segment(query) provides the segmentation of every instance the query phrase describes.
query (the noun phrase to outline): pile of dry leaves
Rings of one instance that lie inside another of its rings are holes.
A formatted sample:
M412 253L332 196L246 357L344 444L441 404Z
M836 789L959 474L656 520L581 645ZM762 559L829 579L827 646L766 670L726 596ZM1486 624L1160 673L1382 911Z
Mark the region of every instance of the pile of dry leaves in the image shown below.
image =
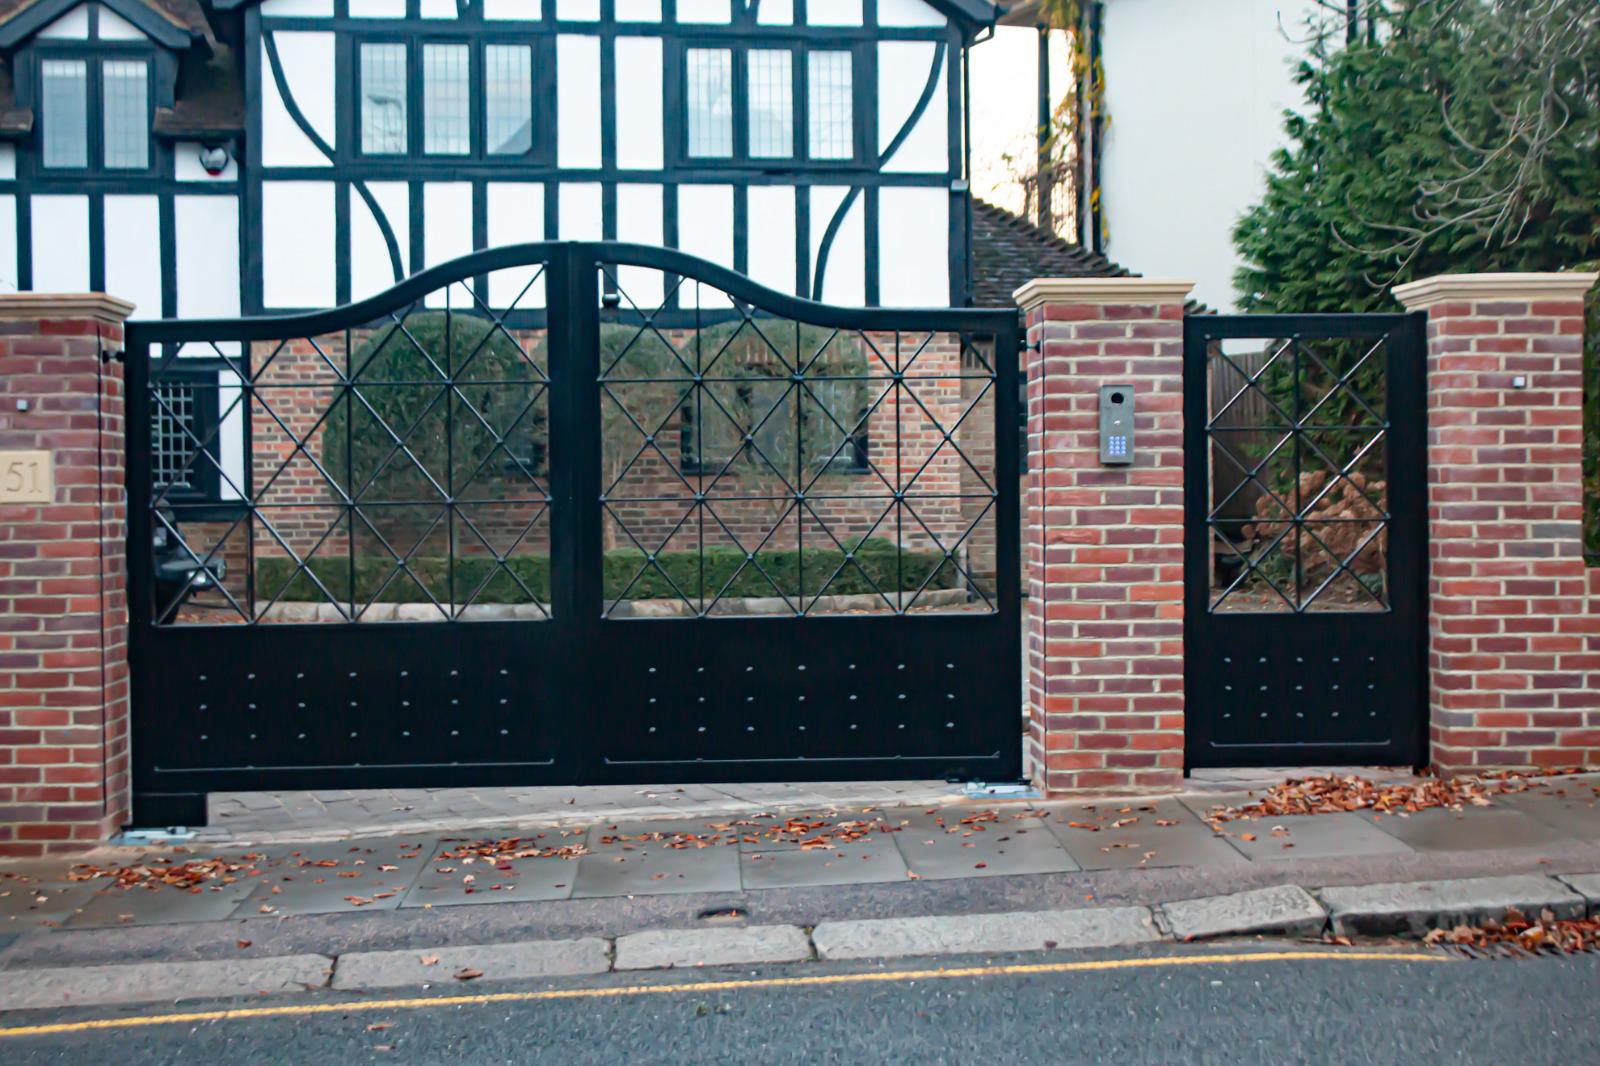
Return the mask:
M1509 777L1491 782L1481 779L1460 778L1445 780L1429 777L1414 783L1379 784L1357 775L1329 776L1290 779L1266 790L1258 801L1238 806L1218 806L1209 813L1208 820L1214 823L1244 818L1264 818L1358 811L1397 814L1432 808L1460 809L1468 805L1491 806L1490 796L1523 791L1536 784L1526 778Z
M580 838L574 843L542 845L537 841L543 839L544 833L531 840L519 837L471 841L465 841L440 852L439 859L470 861L478 859L500 862L528 858L548 858L577 859L589 853L581 838L582 830L572 834Z
M1428 944L1478 950L1503 949L1531 953L1573 953L1600 950L1600 918L1574 919L1556 919L1550 910L1543 910L1537 919L1530 919L1517 909L1508 909L1503 921L1488 920L1481 926L1461 925L1449 930L1435 929L1424 938Z
M136 887L155 888L164 886L195 892L234 883L241 877L252 877L261 875L260 864L264 857L251 853L232 861L219 858L189 860L180 863L164 857L152 859L147 863L106 867L85 863L75 864L67 876L70 881L109 880L117 887L125 889Z

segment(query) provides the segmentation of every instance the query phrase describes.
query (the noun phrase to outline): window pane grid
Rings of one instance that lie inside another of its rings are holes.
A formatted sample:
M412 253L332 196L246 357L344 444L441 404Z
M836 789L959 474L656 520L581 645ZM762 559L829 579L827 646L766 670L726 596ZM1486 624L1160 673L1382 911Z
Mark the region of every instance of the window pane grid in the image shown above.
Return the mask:
M688 49L686 53L686 70L688 113L688 154L693 157L714 158L727 158L732 156L732 51L725 49Z
M792 54L786 50L751 50L748 56L749 155L754 158L787 158L793 155L792 72Z
M80 60L46 60L41 63L43 158L44 166L81 168L88 166L87 119L87 74L85 62Z
M531 49L526 46L489 45L485 48L484 63L486 126L486 149L489 154L524 154L532 147L531 102Z
M102 63L102 105L104 165L108 168L129 169L144 169L148 167L148 66L143 60L107 60Z
M400 154L406 152L407 124L406 47L402 44L365 44L360 51L361 105L361 150L369 154Z
M192 479L196 467L192 465L184 469L193 448L188 432L197 432L196 390L193 386L182 384L161 384L154 390L160 401L152 404L151 419L151 471L154 490L158 492L168 488L182 490L193 488Z
M423 51L424 95L424 153L461 155L470 153L470 113L469 52L467 45L441 45L424 45Z
M854 155L852 72L851 53L843 51L812 51L808 57L809 135L809 156L814 159L851 159Z

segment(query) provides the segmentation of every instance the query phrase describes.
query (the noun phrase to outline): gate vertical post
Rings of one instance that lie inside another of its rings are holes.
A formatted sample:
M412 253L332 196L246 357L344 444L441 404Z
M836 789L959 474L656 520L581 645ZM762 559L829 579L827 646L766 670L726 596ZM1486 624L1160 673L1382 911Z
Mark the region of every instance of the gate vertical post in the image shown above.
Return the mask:
M1584 566L1582 521L1584 296L1597 280L1595 273L1446 274L1399 286L1393 293L1407 309L1427 311L1430 743L1433 768L1443 773L1600 763L1600 572Z
M1034 782L1048 793L1178 786L1182 779L1184 742L1183 591L1184 570L1183 307L1194 282L1137 278L1035 279L1014 293L1028 326L1028 473L1025 548L1028 569L1027 652L1028 759ZM1098 404L1101 385L1131 384L1135 403L1134 455L1130 466L1100 465Z
M62 295L22 293L0 296L0 855L31 855L89 847L118 830L127 820L129 796L127 609L125 556L124 391L121 357L124 321L133 306L102 294Z

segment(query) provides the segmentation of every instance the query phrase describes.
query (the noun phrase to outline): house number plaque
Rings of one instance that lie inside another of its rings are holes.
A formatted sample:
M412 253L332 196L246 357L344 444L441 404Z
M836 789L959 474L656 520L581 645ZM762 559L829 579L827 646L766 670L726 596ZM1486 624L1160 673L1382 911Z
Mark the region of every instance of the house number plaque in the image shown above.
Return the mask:
M0 450L0 504L51 503L54 497L53 472L53 454L45 450Z

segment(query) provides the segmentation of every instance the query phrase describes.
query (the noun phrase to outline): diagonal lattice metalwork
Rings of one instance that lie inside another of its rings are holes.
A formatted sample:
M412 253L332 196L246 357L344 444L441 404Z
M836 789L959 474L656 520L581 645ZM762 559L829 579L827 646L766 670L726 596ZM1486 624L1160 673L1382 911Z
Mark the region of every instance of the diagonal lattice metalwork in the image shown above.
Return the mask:
M1387 473L1389 425L1386 413L1387 338L1296 335L1243 343L1212 341L1207 357L1211 410L1205 426L1209 495L1206 518L1211 540L1211 611L1387 610Z
M616 547L636 553L627 576L608 583L605 612L617 614L648 574L695 616L724 611L733 598L768 596L786 613L806 615L864 597L891 613L922 607L933 587L964 590L973 610L994 611L993 581L981 580L966 555L977 540L993 538L993 431L993 362L970 337L927 331L845 329L783 318L694 280L665 277L649 301L637 298L623 270L602 263L599 281L612 312L602 322L599 385L605 456L601 504ZM988 455L975 454L967 438L987 440Z
M526 296L543 285L543 264L536 264L508 306L490 308L478 282L453 282L372 320L314 335L245 342L217 340L169 346L151 361L147 382L153 418L161 418L166 464L149 497L151 527L163 533L164 570L185 575L170 589L158 581L157 621L361 621L373 617L410 617L379 605L415 604L445 618L471 617L488 589L544 618L549 614L548 564L541 562L552 498L548 483L549 386L543 327L512 326ZM190 411L195 388L221 398L212 424L196 431ZM200 504L181 495L199 470L216 482L219 500ZM196 367L217 367L209 383ZM172 389L181 374L187 393Z

